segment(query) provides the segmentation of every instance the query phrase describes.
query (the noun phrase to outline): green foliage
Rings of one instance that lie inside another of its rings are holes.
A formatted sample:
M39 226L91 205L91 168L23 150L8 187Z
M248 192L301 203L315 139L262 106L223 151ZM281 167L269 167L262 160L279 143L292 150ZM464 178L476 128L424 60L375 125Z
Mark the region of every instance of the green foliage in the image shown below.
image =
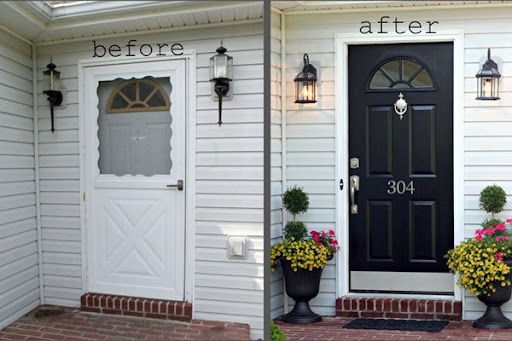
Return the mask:
M283 195L283 206L289 213L293 214L295 221L295 215L300 214L306 212L309 206L309 198L307 193L305 193L303 189L295 185L294 187L287 189Z
M505 223L499 219L495 218L490 218L492 219L485 219L481 224L481 225L484 229L492 226L496 226L501 223Z
M484 209L487 213L491 213L493 218L495 213L498 213L502 211L504 206L506 203L506 194L504 190L499 186L494 184L489 186L488 186L481 191L480 196L480 208Z
M284 229L284 236L285 240L291 240L292 238L297 241L304 239L308 234L308 231L306 226L303 222L299 221L291 221L286 224L286 225Z
M277 325L272 321L271 322L271 340L282 341L286 341L287 339L286 334L282 331L281 331L279 326Z

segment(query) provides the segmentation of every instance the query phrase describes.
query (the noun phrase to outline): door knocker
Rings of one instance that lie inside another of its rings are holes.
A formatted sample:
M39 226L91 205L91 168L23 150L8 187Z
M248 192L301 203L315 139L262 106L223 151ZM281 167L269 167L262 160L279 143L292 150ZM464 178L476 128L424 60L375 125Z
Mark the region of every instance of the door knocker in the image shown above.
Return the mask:
M396 113L400 116L400 120L404 119L403 118L403 115L406 113L407 109L407 102L402 98L404 97L402 93L400 93L398 97L400 98L395 102L394 107Z

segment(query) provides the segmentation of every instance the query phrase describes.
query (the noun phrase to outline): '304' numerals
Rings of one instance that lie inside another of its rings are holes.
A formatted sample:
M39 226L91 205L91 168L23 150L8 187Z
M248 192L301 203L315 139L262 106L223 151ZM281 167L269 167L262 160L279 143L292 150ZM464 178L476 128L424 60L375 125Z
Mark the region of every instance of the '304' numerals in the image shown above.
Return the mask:
M406 181L401 180L397 181L393 180L389 180L387 184L388 184L388 188L387 193L391 195L396 194L402 195L406 192L408 192L412 195L413 194L415 190L413 181L409 181L409 183L404 182Z

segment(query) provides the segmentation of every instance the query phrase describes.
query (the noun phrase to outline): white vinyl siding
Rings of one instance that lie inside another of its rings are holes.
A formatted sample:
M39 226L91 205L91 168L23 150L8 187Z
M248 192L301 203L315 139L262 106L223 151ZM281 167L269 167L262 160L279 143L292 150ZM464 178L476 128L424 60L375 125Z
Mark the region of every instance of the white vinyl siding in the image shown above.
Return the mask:
M40 304L38 255L37 246L35 174L34 165L33 103L32 90L32 65L31 46L9 35L0 30L0 39L2 43L0 47L0 330Z
M263 335L263 71L263 23L251 23L232 26L162 32L155 34L136 35L44 46L38 47L38 69L43 70L51 57L61 72L66 90L65 107L55 110L55 135L49 131L49 110L45 96L39 95L40 115L39 133L41 160L41 198L45 285L45 302L55 304L78 305L80 296L85 290L82 286L80 203L80 191L78 109L78 61L93 58L93 41L107 47L113 44L121 45L125 55L128 39L137 39L137 44L180 43L185 50L194 50L196 54L196 111L191 114L195 116L195 170L189 170L195 173L195 226L186 226L195 232L195 250L186 252L194 259L193 290L193 318L249 323L251 327L251 337L257 339ZM212 100L209 78L209 60L222 41L234 61L233 99L223 101L222 126L218 126L218 102ZM246 260L227 259L227 239L229 235L240 235L248 237L248 255ZM39 81L39 93L44 84Z
M282 195L283 189L283 171L282 158L283 154L282 125L282 89L281 82L282 78L281 41L281 15L272 11L271 18L271 82L270 86L271 94L271 187L271 228L270 232L271 244L273 245L281 240L283 225ZM272 272L271 279L271 298L270 305L272 319L280 316L284 313L283 304L284 306L283 284L281 271Z
M462 30L464 34L464 60L458 61L464 63L464 150L455 153L463 152L464 164L464 178L464 237L471 237L487 213L478 208L478 194L486 186L495 182L512 195L511 133L512 129L512 25L512 7L506 5L502 7L454 8L420 7L388 11L384 9L340 12L336 13L294 13L286 16L287 111L286 115L287 183L302 186L310 193L311 209L300 217L311 228L329 228L334 226L336 215L336 195L347 192L338 192L335 164L347 160L335 160L335 34L358 34L363 21L372 21L373 37L379 36L377 21L383 16L390 16L387 31L394 32L394 17L406 23L414 20L423 23L427 21L439 21L433 27L433 31L449 31ZM318 104L294 105L294 88L293 79L302 66L302 55L308 53L311 64L319 68ZM500 101L477 101L475 75L486 58L487 47L491 48L491 57L499 63L499 70L502 75L500 87ZM314 311L326 315L333 315L335 311L336 287L334 266L329 264L324 272L319 296L310 303ZM465 318L475 318L482 313L485 306L469 295L465 300ZM499 217L508 218L512 211L510 201ZM512 315L512 302L504 306L504 310ZM417 35L408 34L412 39ZM347 137L340 136L343 142Z

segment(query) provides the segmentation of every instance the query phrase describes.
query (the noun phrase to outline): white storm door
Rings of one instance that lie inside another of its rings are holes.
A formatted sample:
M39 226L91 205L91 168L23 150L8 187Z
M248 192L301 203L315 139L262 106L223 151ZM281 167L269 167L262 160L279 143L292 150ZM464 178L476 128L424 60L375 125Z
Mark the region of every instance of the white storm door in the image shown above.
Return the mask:
M185 87L186 65L184 60L150 61L143 62L84 67L84 119L87 231L87 279L89 292L175 300L184 300L185 226L185 186L179 185L185 182Z

